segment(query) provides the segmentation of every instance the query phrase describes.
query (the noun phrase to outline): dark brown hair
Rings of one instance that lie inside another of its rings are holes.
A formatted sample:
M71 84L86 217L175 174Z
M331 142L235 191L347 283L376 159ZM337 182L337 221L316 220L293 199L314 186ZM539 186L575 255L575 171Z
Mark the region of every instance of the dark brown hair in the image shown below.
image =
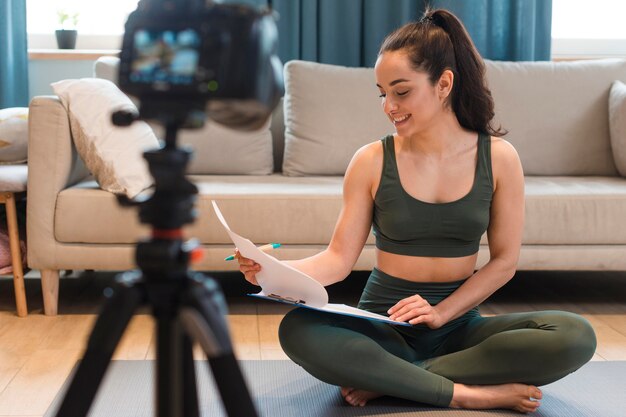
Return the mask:
M398 51L406 51L414 69L428 74L430 82L434 85L447 68L454 73L453 88L448 100L461 126L471 130L495 136L502 136L507 133L499 126L497 130L491 125L494 114L494 102L485 78L485 64L460 20L447 10L437 9L427 10L421 20L409 23L397 29L386 37L381 46L379 56L385 52Z

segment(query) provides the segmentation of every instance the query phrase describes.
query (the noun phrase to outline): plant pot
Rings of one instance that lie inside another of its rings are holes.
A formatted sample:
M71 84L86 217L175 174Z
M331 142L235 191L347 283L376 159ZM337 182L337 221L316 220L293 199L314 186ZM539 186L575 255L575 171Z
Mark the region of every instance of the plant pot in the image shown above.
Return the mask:
M59 49L74 49L76 44L77 34L77 30L68 30L63 29L57 30L55 32L57 43Z

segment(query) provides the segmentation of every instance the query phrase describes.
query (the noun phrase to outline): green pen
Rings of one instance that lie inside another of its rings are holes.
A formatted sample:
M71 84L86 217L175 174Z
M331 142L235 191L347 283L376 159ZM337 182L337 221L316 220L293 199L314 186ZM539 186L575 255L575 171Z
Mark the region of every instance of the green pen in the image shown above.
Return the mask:
M263 251L267 251L278 248L282 245L279 243L268 243L270 244L263 245L258 247L259 250ZM226 261L230 261L235 259L235 255L234 254L229 256L224 259Z

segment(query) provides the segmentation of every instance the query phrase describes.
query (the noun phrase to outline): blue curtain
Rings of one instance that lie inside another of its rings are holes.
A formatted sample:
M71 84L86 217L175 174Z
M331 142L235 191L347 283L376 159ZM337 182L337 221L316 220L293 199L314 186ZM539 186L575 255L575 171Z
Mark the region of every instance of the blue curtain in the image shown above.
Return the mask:
M420 18L427 4L434 8L446 8L462 19L483 58L498 60L550 60L552 0L322 0L274 0L269 2L280 17L278 22L279 38L279 54L284 63L292 58L348 66L373 66L380 45L386 34L405 23ZM242 3L259 6L268 6L268 0L224 0L223 3Z
M480 53L485 58L496 60L525 61L551 60L551 34L552 0L436 0L431 2L433 7L448 9L461 19Z
M281 15L278 23L280 39L279 52L282 60L300 59L325 63L352 66L373 66L380 45L386 34L419 15L423 7L421 2L412 0L273 0L273 8Z
M29 98L28 81L28 63L26 29L26 0L0 0L0 108L15 107L27 107Z

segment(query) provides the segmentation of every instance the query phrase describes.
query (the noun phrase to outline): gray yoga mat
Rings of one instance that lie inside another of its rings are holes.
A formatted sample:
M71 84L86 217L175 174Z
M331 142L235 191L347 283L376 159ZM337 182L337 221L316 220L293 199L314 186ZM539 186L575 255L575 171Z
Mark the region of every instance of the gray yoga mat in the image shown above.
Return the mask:
M346 404L341 397L338 388L318 381L290 361L240 361L259 414L264 417L391 417L418 416L422 417L489 416L521 416L517 412L502 410L459 410L435 408L412 402L385 397L371 401L364 407L353 407ZM626 417L626 361L590 362L578 371L555 383L542 387L544 394L541 407L532 417ZM89 413L90 417L115 417L155 416L152 396L154 361L113 361ZM226 416L213 384L212 376L204 362L196 361L200 399L201 416L206 417ZM53 417L63 394L59 393L44 417Z

